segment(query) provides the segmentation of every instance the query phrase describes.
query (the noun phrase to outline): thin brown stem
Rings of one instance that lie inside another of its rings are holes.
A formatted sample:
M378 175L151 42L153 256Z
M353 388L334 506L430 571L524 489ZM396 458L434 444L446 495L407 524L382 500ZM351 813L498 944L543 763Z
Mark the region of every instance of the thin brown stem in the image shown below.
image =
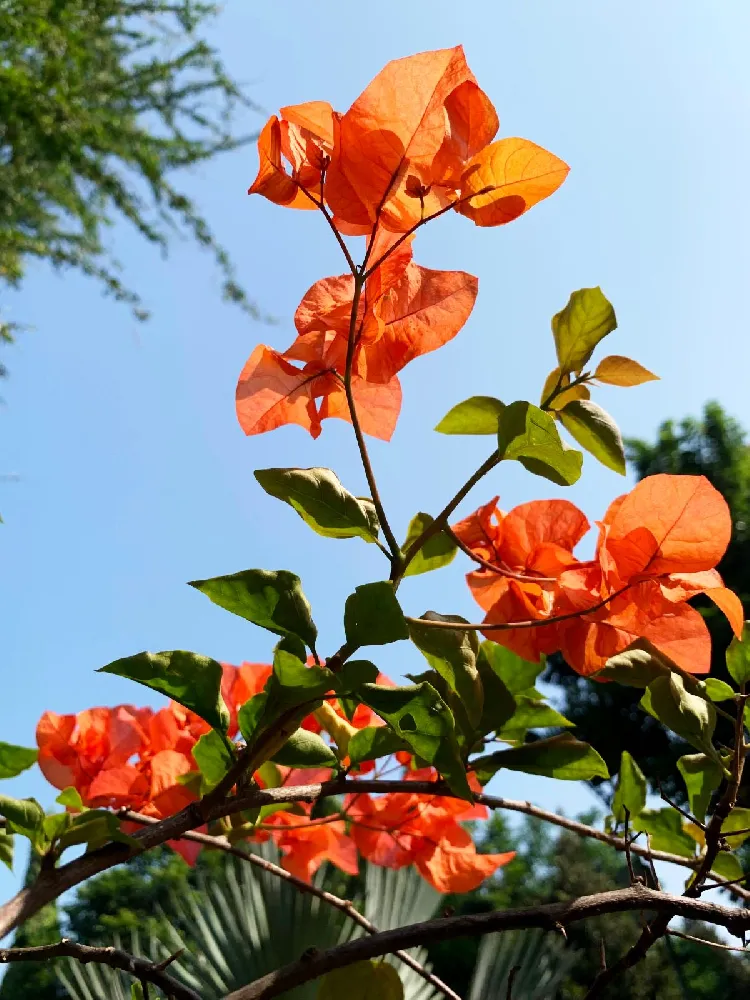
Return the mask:
M708 940L695 935L688 934L680 931L668 930L666 935L673 937L721 950L735 952L750 953L750 949L745 947L728 945L723 943Z
M687 820L705 832L705 824L700 821L668 797L662 787L661 782L657 780L657 786L659 790L660 796L666 803L677 811Z
M482 567L496 574L523 582L540 583L556 583L555 578L527 575L515 572L505 565L499 565L486 560L472 551L470 547L464 543L451 527L446 524L442 529L454 542L458 548L472 560Z
M165 994L178 1000L202 1000L198 994L167 973L163 964L157 963L132 955L114 947L97 947L78 943L69 939L63 938L59 942L37 946L13 948L0 950L0 964L8 964L20 962L44 962L61 958L71 958L83 964L95 963L126 972L143 985L145 994L147 982L161 989Z
M305 187L298 183L299 188L322 213L333 233L346 259L348 265L352 274L357 276L358 270L344 241L342 236L337 229L333 220L322 198L318 199L313 195Z

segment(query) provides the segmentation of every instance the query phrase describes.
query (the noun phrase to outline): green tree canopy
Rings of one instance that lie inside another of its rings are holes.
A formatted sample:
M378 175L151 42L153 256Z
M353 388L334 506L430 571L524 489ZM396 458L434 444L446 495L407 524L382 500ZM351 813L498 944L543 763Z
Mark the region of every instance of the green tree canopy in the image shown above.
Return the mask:
M130 305L139 319L148 316L138 293L119 278L119 265L105 242L106 230L119 218L127 219L146 240L166 252L170 237L181 228L213 254L224 278L224 295L254 313L256 309L236 282L230 260L195 205L174 183L173 176L180 169L200 163L247 140L232 133L236 110L250 104L225 70L216 50L199 37L201 27L217 10L217 4L187 0L5 0L0 6L0 289L19 285L31 259L42 259L57 268L72 268L96 279L111 296ZM10 339L16 326L0 315L0 338Z

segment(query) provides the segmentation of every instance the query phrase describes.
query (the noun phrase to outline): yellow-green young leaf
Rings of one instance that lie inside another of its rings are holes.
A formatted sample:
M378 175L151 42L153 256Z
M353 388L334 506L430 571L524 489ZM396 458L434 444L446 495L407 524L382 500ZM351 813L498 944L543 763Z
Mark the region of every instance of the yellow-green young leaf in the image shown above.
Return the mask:
M296 469L290 468L255 470L255 478L267 493L289 504L314 531L326 537L337 538L360 537L371 543L377 541L377 529L373 532L371 512L364 504L345 489L334 472L325 468Z
M69 786L62 791L56 798L55 802L67 808L71 808L78 812L82 812L86 810L79 792L76 788Z
M438 770L454 793L460 797L471 800L472 796L459 752L454 719L448 707L431 684L424 682L413 686L390 688L369 684L363 685L359 692L360 699L380 716L408 745L415 754Z
M356 765L364 761L370 761L384 756L388 756L401 750L409 750L409 745L387 726L370 726L358 730L351 738L348 748L348 754L352 764Z
M552 318L552 328L559 365L563 372L580 373L589 360L596 346L603 338L617 327L614 309L598 287L582 289L572 293L566 307Z
M622 751L621 761L616 792L613 800L612 811L614 817L617 822L624 822L626 809L632 818L636 816L645 808L647 788L645 776L633 758L627 751Z
M412 622L409 626L410 637L432 668L445 680L451 690L457 694L467 715L470 724L474 729L479 723L482 715L483 701L483 688L476 664L479 642L475 632L463 630L440 629ZM467 624L466 620L458 616L444 616L428 610L421 618L425 621L453 622Z
M650 682L640 702L642 708L696 748L715 757L716 753L712 747L711 742L716 722L716 711L711 703L686 691L682 677L673 673Z
M721 829L722 834L727 840L729 844L733 849L738 847L746 841L750 835L750 809L746 808L734 808L724 822ZM743 831L734 836L733 831Z
M559 413L560 421L576 442L588 451L604 465L608 468L623 475L625 474L625 456L623 442L619 429L611 416L599 405L588 400L574 400L566 405Z
M704 682L706 693L712 702L720 702L734 698L735 692L729 684L717 678L708 677Z
M235 760L235 756L218 731L213 729L200 737L192 751L193 757L202 775L201 788L201 794L206 794L215 788L224 777Z
M435 428L437 432L448 435L481 435L496 434L498 429L498 420L504 408L504 404L496 398L487 396L474 396L454 406L439 423Z
M448 565L456 555L457 549L456 542L442 530L430 538L417 552L407 566L404 576L410 576L422 574ZM420 512L410 522L406 539L403 544L401 550L404 555L408 552L411 546L434 521L431 515Z
M534 685L537 678L544 669L544 661L531 662L524 660L515 653L503 646L490 640L484 640L480 646L480 657L485 659L492 670L510 692L514 695L525 695L529 697L535 697L541 700L542 696L535 690Z
M9 870L13 871L14 841L14 836L3 828L0 828L0 863L4 864Z
M357 963L329 972L321 979L316 1000L404 1000L404 989L396 969L386 962L366 961Z
M579 741L568 733L556 736L500 751L473 760L470 765L483 785L498 771L503 768L565 780L589 780L596 777L609 778L609 772L603 759L589 744Z
M690 812L699 822L703 821L713 792L719 785L723 776L723 769L716 761L703 754L696 754L682 756L676 763L686 785Z
M131 984L131 993L130 1000L144 1000L145 996L143 987L141 983L137 982Z
M565 728L573 727L573 723L539 698L515 694L516 707L513 713L499 730L497 734L500 739L514 742L522 740L525 733L530 729Z
M31 767L37 761L37 750L13 745L0 741L0 779L12 778Z
M190 652L177 650L154 653L144 652L112 662L98 671L125 677L166 695L197 714L214 728L226 731L229 721L229 715L221 694L222 666L211 658Z
M283 766L298 768L334 767L338 765L338 759L332 749L319 735L303 729L298 729L272 758L274 762Z
M750 678L750 622L746 622L744 626L741 640L734 636L729 646L726 655L727 668L730 674L737 684L746 684Z
M582 384L568 388L570 377L567 373L561 376L560 367L556 367L548 376L544 384L540 400L540 407L554 412L559 410L573 400L586 400L590 398L590 391L587 386Z
M638 816L634 818L632 828L634 832L648 832L650 846L655 850L660 850L686 857L692 857L695 853L695 840L683 829L681 815L673 807L667 807L657 810L643 809Z
M498 441L500 459L517 460L529 471L563 486L574 484L580 478L583 454L565 446L561 440L553 417L539 408L525 401L516 401L505 408L499 422Z
M44 829L45 812L34 798L20 799L13 798L0 794L0 815L6 818L8 832L15 833L28 838L37 850L43 851L47 845Z
M280 636L296 636L314 650L317 630L312 620L310 605L302 590L300 579L289 571L246 570L238 573L206 580L192 581L190 585L205 594L215 604Z
M347 644L358 648L362 646L386 644L409 638L409 631L392 584L386 580L358 586L354 593L347 598L345 605L344 621Z
M627 387L635 386L653 380L659 380L659 376L655 375L637 362L626 357L614 355L606 357L600 361L594 374L594 378L603 383L616 386Z

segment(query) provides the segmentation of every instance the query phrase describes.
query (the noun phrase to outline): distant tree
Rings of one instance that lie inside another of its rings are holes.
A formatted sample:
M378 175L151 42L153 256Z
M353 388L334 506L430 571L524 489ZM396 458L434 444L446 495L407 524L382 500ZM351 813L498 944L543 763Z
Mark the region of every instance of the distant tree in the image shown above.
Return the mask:
M192 0L4 0L0 5L0 288L19 286L31 259L43 259L59 269L72 268L96 279L111 296L130 305L138 319L148 316L138 294L118 277L119 265L104 240L105 232L118 218L128 219L145 240L166 252L171 237L182 228L214 255L224 279L224 295L254 314L255 308L236 282L230 259L193 203L174 185L173 174L247 141L232 134L236 109L250 103L226 72L217 51L199 37L199 31L219 6ZM10 340L18 325L0 317L0 339Z
M640 479L658 473L703 475L722 493L730 507L733 527L731 541L719 568L727 586L737 592L745 607L750 606L750 451L743 428L714 401L706 405L701 419L687 418L677 425L671 420L661 425L655 444L633 439L627 442L628 457ZM655 789L660 776L676 774L676 758L690 751L683 743L670 737L654 719L636 708L642 692L616 684L594 684L570 670L560 656L550 657L546 678L561 686L564 698L563 712L575 724L577 735L593 744L605 759L612 773L617 770L622 749L631 752ZM712 638L712 675L728 681L724 651L732 637L727 621L706 598L695 603L705 616ZM684 787L676 781L665 786L668 795L684 799ZM602 792L610 794L606 785Z

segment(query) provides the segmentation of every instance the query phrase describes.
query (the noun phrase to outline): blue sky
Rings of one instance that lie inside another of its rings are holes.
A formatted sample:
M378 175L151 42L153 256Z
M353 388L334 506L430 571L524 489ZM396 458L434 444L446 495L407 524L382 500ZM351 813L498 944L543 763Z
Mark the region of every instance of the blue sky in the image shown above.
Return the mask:
M416 510L436 511L486 455L487 439L444 438L430 430L451 405L474 393L535 400L554 359L549 320L577 287L600 284L615 306L620 323L607 352L630 354L664 379L634 390L602 389L596 398L615 415L626 435L652 437L660 420L695 413L712 397L750 426L745 295L750 258L748 197L750 69L746 56L750 11L744 3L632 2L626 6L592 1L451 4L384 0L369 8L336 2L255 5L234 0L212 31L230 68L269 113L288 103L325 98L343 111L388 59L462 42L474 74L498 107L502 135L522 135L568 161L571 174L557 195L508 227L480 231L464 218L448 217L420 233L415 254L427 266L468 270L480 277L479 301L463 332L440 352L418 360L403 373L404 407L393 443L370 447L388 514L400 535ZM269 660L272 637L213 606L184 582L252 567L292 569L301 576L328 652L340 644L342 602L358 583L381 578L386 568L372 545L321 539L256 485L253 468L329 465L355 494L365 490L350 427L330 420L316 443L294 426L248 440L235 422L233 396L238 372L257 341L284 349L293 337L291 318L301 295L316 278L342 272L340 254L320 217L281 209L244 193L257 168L250 147L199 168L184 181L234 256L242 280L278 325L259 326L219 300L219 281L209 259L185 241L164 261L123 225L111 231L112 244L154 314L142 327L85 280L32 268L22 290L10 300L11 317L34 326L4 358L12 373L3 388L1 472L19 479L0 483L0 531L3 697L0 707L0 739L29 745L41 711L73 712L95 704L155 703L144 689L93 671L116 658L145 649L189 648L229 661ZM588 458L579 484L565 492L516 468L501 467L471 496L466 512L498 492L505 508L529 499L565 494L595 519L626 483ZM406 582L402 594L407 611L476 614L457 561L452 568ZM585 788L505 774L492 785L499 793L574 812L593 801ZM401 644L376 651L377 664L394 678L419 665L419 653ZM35 794L48 806L55 795L37 774L3 786L9 794ZM7 896L17 879L1 871L0 892ZM243 127L257 129L262 119L248 114Z

